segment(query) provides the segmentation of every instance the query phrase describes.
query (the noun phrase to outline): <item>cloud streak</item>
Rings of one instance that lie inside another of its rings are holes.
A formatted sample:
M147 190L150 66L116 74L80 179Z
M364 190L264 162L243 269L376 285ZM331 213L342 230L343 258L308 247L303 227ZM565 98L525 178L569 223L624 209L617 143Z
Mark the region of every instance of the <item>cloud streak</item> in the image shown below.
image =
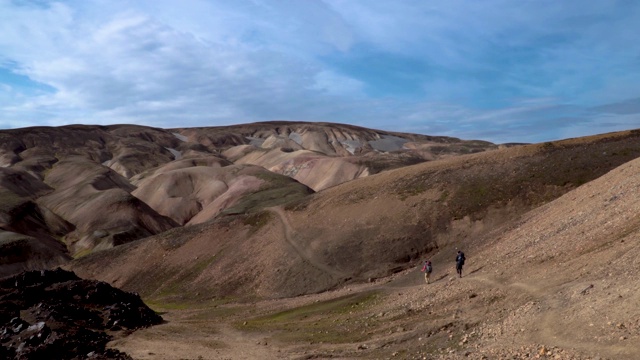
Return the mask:
M378 2L332 0L320 1L202 0L141 2L117 1L0 1L0 128L40 125L132 123L163 127L228 125L234 123L279 119L341 122L382 129L490 140L496 142L537 142L637 127L640 121L637 98L640 94L640 46L632 35L640 16L640 5L626 1L560 2L516 2L496 0L481 3L460 1L421 4L411 1Z

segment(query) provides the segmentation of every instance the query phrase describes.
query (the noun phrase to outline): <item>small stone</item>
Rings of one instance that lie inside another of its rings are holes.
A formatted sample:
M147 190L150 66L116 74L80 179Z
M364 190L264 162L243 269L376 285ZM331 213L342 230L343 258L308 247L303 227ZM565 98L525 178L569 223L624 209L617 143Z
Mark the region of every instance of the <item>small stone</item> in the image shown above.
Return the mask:
M547 353L547 348L546 350L545 346L542 346L539 351L538 354L541 355L545 355L546 351Z

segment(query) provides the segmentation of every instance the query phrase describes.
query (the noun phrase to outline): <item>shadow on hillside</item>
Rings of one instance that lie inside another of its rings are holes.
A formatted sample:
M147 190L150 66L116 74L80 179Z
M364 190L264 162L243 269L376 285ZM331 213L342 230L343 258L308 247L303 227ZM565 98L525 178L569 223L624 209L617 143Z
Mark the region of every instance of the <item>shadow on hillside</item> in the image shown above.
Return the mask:
M474 270L469 272L469 275L473 274L479 271L485 267L483 266L480 267Z
M442 275L434 280L433 282L437 282L446 278L451 274L448 273L446 273Z

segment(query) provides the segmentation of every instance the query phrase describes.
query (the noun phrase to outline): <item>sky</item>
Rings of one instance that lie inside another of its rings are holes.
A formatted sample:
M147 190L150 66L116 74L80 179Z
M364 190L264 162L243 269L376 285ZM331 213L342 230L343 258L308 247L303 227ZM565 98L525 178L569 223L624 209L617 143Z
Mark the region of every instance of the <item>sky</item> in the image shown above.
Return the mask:
M314 121L345 123L376 129L491 141L495 143L549 141L640 128L640 1L630 0L441 0L58 0L0 0L0 129L73 124L137 124L164 128L218 126L269 120Z

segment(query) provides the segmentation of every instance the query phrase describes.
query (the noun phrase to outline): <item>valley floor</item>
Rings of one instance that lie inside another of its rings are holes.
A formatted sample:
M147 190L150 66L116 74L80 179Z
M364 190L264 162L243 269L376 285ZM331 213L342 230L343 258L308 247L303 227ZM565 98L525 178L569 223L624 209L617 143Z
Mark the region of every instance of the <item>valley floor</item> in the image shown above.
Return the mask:
M598 283L583 287L577 282L568 282L560 286L540 286L524 278L514 281L503 274L490 272L485 265L469 266L468 273L462 278L457 278L453 267L434 272L431 285L425 283L422 273L414 269L366 284L350 285L338 290L313 295L245 304L233 303L190 306L183 304L151 304L167 320L164 324L135 332L127 337L115 340L110 345L129 354L135 359L435 359L514 359L537 358L562 359L640 359L640 335L638 318L626 323L590 324L579 326L589 313L574 313L566 294L571 293L572 301L589 301L598 296L602 286Z

